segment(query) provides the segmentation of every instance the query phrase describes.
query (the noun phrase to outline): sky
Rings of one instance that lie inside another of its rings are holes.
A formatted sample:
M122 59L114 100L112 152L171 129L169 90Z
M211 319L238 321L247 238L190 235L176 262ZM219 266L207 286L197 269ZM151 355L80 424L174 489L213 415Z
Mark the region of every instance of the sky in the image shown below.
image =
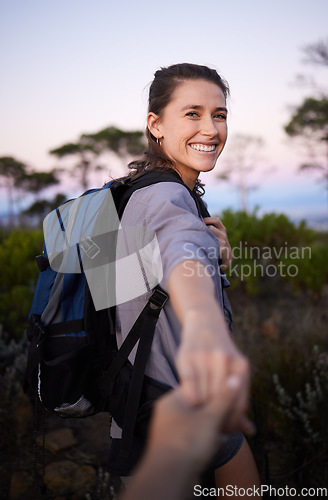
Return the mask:
M302 217L313 213L317 217L327 215L327 195L314 176L296 173L298 165L304 161L304 151L286 136L282 128L289 121L293 106L300 104L305 96L313 94L313 89L296 86L296 75L301 73L312 75L323 88L328 88L328 70L304 64L301 48L306 45L328 37L328 0L277 0L273 2L233 0L228 1L210 0L206 2L167 0L163 2L146 1L76 0L0 0L0 66L1 70L0 93L0 156L12 156L36 169L45 170L57 165L47 151L65 143L76 141L81 133L95 132L111 124L129 130L145 128L148 87L157 68L180 62L190 62L212 66L229 82L231 92L228 127L230 139L238 133L262 137L265 142L264 157L254 175L255 190L249 195L250 207L258 206L265 211L282 211ZM225 182L219 182L213 173L203 179L207 186L207 201L213 210L219 211L226 207L240 208L238 191ZM229 154L229 142L215 169L219 172ZM65 185L65 192L70 192L70 185Z

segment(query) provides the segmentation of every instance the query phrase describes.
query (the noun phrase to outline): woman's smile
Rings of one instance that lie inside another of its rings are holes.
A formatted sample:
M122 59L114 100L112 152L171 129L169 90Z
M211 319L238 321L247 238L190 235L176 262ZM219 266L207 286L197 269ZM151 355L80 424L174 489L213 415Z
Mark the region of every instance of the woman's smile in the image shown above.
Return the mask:
M184 182L192 189L194 186L200 172L207 172L214 168L218 157L223 150L227 137L227 112L225 96L219 86L206 80L199 79L182 81L175 90L161 117L150 113L149 122L152 126L152 134L160 139L161 147L176 169L180 174Z
M196 151L202 152L206 152L206 153L210 152L211 153L215 152L216 148L216 146L215 144L211 145L207 145L203 143L198 143L194 144L189 144L190 147Z

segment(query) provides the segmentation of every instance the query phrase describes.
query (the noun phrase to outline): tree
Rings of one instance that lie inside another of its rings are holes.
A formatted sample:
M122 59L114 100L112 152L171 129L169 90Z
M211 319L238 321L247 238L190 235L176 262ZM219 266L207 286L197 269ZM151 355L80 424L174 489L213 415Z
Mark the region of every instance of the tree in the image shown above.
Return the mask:
M303 136L312 140L321 141L328 141L328 98L317 99L309 97L305 99L301 105L296 109L289 123L285 126L285 130L288 135L292 137L299 136Z
M64 194L59 193L51 200L46 199L36 200L28 209L24 210L23 214L34 219L37 218L38 221L42 221L48 213L60 206L67 198Z
M86 190L88 186L88 175L91 170L100 170L102 167L96 164L96 161L99 153L90 146L88 142L84 141L83 137L81 137L78 143L67 143L60 147L52 150L49 153L55 156L60 159L69 156L77 157L77 161L73 168L72 174L74 172L78 174L80 178L80 182L83 189Z
M325 186L328 192L328 98L324 97L320 99L310 98L305 99L301 105L296 109L290 121L285 127L286 133L291 137L300 137L304 139L309 153L310 160L300 165L300 170L315 170L319 172L324 182Z
M289 122L284 128L286 133L293 138L299 137L305 146L307 151L308 160L302 163L299 168L304 171L317 171L320 175L328 194L328 97L326 93L318 92L317 88L317 97L309 97L305 98L301 105L295 108L292 116ZM303 48L303 52L306 56L305 62L315 65L328 67L328 39L307 45Z
M73 172L77 172L80 178L81 187L85 190L88 188L89 175L91 171L103 170L106 167L99 162L99 157L106 152L113 152L117 156L125 160L129 154L140 154L144 147L143 132L139 131L124 131L112 126L103 129L93 134L82 134L76 143L68 143L58 148L51 150L50 153L60 159L70 156L76 158L76 162L73 168Z
M255 186L250 184L249 180L250 174L257 166L259 158L260 152L264 146L264 140L260 137L243 134L237 134L229 140L229 150L230 150L225 161L226 168L217 176L222 180L227 180L237 187L240 193L241 205L242 210L246 212L248 211L248 199L249 191L257 186Z
M125 131L112 126L105 128L94 134L83 134L82 138L88 141L96 149L101 151L108 150L113 152L122 157L129 155L127 154L136 155L141 154L145 145L144 142L144 135L142 131Z
M58 179L56 170L51 170L53 171L45 172L35 171L31 171L23 176L19 184L19 187L23 188L25 191L33 193L36 197L38 199L41 191L59 183L59 179Z
M27 174L27 167L24 163L17 160L13 157L0 157L0 170L1 186L5 188L7 192L8 204L9 223L13 225L14 219L15 191L20 185L23 179Z
M317 42L308 45L303 48L303 53L307 56L305 61L311 64L319 65L324 66L328 66L328 39L326 40L320 40Z
M40 193L40 192L49 187L59 183L56 170L48 172L35 171L22 162L12 157L0 157L0 177L3 179L1 184L7 191L8 202L9 224L12 225L15 221L14 208L18 203L19 196L22 191L26 193L33 193L37 199Z
M317 66L328 67L328 39L326 40L320 40L317 42L305 46L301 49L304 56L303 62L313 66ZM312 93L314 92L321 96L326 96L326 85L323 86L318 84L312 73L311 75L301 73L297 75L296 81L297 85L306 88L311 89Z

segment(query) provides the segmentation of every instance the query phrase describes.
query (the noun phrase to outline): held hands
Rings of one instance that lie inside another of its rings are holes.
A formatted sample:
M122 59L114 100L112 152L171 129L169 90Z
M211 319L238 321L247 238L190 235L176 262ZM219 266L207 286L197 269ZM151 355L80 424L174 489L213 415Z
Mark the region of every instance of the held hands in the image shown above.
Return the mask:
M156 405L150 432L149 445L149 450L170 450L177 456L183 456L184 460L199 467L204 466L218 448L221 441L221 433L222 427L237 396L241 381L238 376L228 376L222 366L218 379L218 392L216 397L201 405L196 407L191 406L180 387L179 387L160 399Z
M227 375L224 369L224 365L220 364L220 375L218 375L218 389L215 397L200 405L194 406L187 400L180 386L171 391L156 402L153 415L145 454L131 482L123 495L122 500L151 500L155 499L160 500L190 498L195 484L195 480L222 443L221 431L235 401L240 387L241 379L233 375Z
M212 233L216 236L219 241L220 245L220 257L222 261L221 268L223 272L228 268L229 268L232 262L232 251L229 242L226 229L221 220L217 217L207 217L203 219L205 223Z

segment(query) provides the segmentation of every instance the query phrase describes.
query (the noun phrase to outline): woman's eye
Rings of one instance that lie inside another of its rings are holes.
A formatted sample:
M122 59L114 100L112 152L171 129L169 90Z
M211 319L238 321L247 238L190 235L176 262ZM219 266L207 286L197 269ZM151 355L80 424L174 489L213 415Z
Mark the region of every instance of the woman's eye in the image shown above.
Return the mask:
M187 116L196 117L199 115L195 112L188 112L186 115Z
M228 117L224 114L220 113L216 115L215 114L215 118L217 118L221 120L226 120L227 118Z

